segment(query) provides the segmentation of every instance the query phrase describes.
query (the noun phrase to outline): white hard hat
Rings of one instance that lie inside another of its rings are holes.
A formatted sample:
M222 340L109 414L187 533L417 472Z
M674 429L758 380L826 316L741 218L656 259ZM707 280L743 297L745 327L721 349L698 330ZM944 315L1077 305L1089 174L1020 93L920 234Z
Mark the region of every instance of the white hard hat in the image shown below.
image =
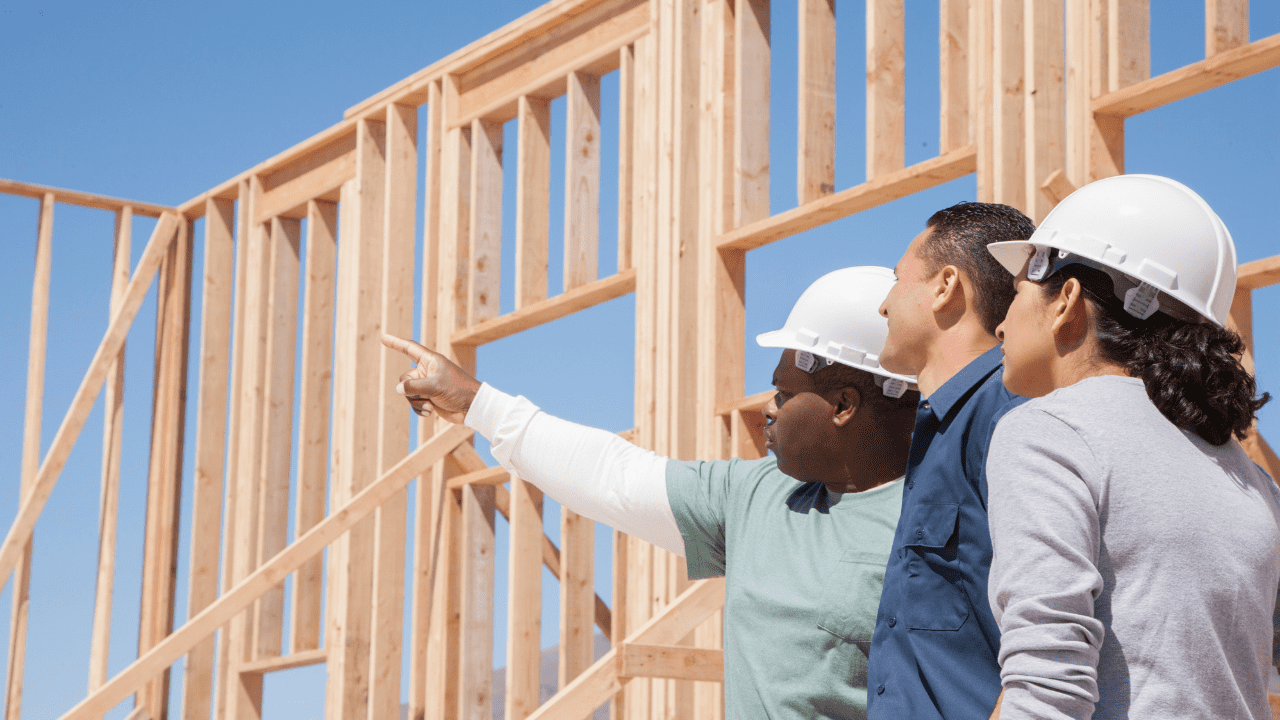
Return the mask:
M836 362L877 375L886 395L899 398L909 384L914 387L916 377L891 373L881 367L879 361L888 331L887 320L879 314L879 308L895 281L894 273L885 267L862 266L840 269L823 276L810 285L796 302L783 328L758 335L756 339L760 346L792 349L797 351L797 366L808 372Z
M1002 265L1016 276L1031 257L1028 279L1039 280L1072 261L1112 271L1117 297L1125 301L1125 310L1142 319L1159 310L1188 321L1208 320L1222 326L1233 301L1236 282L1236 254L1232 238L1220 218L1198 194L1174 180L1154 175L1121 175L1093 182L1072 193L1050 212L1029 240L988 244L989 250Z

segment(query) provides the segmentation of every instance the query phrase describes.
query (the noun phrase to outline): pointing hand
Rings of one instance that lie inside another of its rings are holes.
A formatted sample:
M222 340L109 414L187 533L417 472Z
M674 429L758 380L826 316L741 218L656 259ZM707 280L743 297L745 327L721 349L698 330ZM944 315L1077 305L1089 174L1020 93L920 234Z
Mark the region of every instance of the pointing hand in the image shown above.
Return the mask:
M421 416L429 416L433 410L442 418L456 424L462 424L479 387L480 383L447 358L411 340L402 339L389 334L384 334L381 341L386 347L400 351L416 363L415 367L401 376L396 390L405 396L414 411Z

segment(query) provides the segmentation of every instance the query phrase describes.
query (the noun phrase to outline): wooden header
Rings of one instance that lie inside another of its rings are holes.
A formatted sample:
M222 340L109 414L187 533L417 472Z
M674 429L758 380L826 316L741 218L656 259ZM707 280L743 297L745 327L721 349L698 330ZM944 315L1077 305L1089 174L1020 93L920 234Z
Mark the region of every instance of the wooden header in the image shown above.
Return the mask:
M159 218L164 212L176 212L175 208L149 203L129 200L112 197L21 182L0 178L0 193L22 196L40 199L47 194L53 194L56 202L111 211L117 211L127 207L131 208L134 214Z

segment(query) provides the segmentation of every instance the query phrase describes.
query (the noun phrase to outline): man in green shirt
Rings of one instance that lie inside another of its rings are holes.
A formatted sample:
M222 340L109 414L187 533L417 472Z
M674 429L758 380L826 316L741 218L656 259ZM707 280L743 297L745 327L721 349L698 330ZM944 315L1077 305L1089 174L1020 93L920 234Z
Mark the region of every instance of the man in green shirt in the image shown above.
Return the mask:
M492 453L500 463L570 509L686 557L690 579L725 576L725 693L728 718L865 718L867 660L885 568L901 505L902 482L918 397L912 378L890 374L878 366L887 326L877 310L894 281L890 270L866 267L841 269L816 281L800 298L783 328L756 338L760 345L784 349L772 380L776 391L765 410L767 446L776 458L685 463L660 457L604 431L587 428L544 414L523 397L512 397L476 381L447 359L410 341L384 336L384 342L418 361L398 387L420 415L434 411L454 422L464 422L492 441Z

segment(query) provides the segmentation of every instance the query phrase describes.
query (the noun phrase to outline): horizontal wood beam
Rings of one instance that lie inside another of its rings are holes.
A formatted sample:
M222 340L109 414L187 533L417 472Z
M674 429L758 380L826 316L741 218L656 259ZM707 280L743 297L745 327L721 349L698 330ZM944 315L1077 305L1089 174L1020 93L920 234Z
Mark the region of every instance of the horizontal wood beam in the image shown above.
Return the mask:
M176 208L154 204L77 191L51 187L0 178L0 193L43 199L46 194L53 194L56 202L104 210L117 211L127 207L132 209L133 214L159 218L165 212L177 212Z
M264 674L273 672L326 663L328 658L328 650L324 648L296 652L281 656L271 657L265 657L239 665L240 674Z
M648 677L713 682L724 682L724 659L722 650L695 647L623 643L617 649L618 674L619 678Z
M756 411L757 412L761 411L775 393L773 390L770 390L748 396L717 406L714 413L719 416L725 416L729 415L736 410L744 412Z
M1280 283L1280 255L1244 263L1238 267L1237 278L1237 288L1246 288L1251 290L1275 284Z
M458 489L468 485L499 485L504 484L510 480L510 473L500 466L496 466L455 476L447 480L448 489Z
M26 494L13 523L0 548L0 583L6 582L20 558L33 530L101 390L111 366L116 362L125 342L128 332L160 266L178 233L179 219L173 212L167 212L161 216L144 250L132 277L82 380L67 412Z
M552 38L575 34L575 29L602 9L615 12L630 7L634 0L553 0L495 31L381 91L345 111L344 120L376 114L388 103L419 104L426 102L427 88L446 73L461 74L470 72L484 65L500 62L503 57L520 53L523 46L529 45L530 38L542 36Z
M145 683L185 654L200 641L224 625L256 599L281 582L304 562L317 554L413 480L429 470L432 465L471 436L472 431L464 426L452 425L429 440L328 516L187 622L62 716L59 720L84 720L100 717Z
M669 645L679 641L690 633L701 623L724 605L724 578L715 578L695 582L658 614L634 632L621 644ZM629 678L619 678L618 646L615 646L591 666L540 707L528 720L547 720L554 717L585 717L616 693Z
M512 313L485 321L456 332L450 339L455 346L476 346L488 343L552 321L630 293L635 291L636 271L632 268L603 279L580 286L562 294L527 306Z
M956 150L800 206L791 210L746 225L720 236L717 242L719 249L751 250L857 213L956 179L975 172L977 167L976 152L972 145Z
M337 191L344 182L355 177L356 163L355 159L356 135L353 127L352 132L339 136L297 160L260 177L264 191L259 202L255 203L255 223L265 222L276 216L302 218L306 216L308 201L315 199L337 201Z
M599 77L619 67L619 49L649 32L650 15L647 3L639 2L626 11L608 18L578 35L551 47L542 47L536 42L521 50L518 56L509 59L500 75L478 78L479 82L464 75L459 79L462 87L458 103L458 115L450 120L452 126L465 126L475 119L504 121L516 118L518 98L526 94L551 99L566 93L566 76L575 70Z
M1161 75L1095 98L1092 102L1092 111L1096 114L1120 117L1130 117L1258 73L1280 66L1280 33L1263 39L1232 49Z

